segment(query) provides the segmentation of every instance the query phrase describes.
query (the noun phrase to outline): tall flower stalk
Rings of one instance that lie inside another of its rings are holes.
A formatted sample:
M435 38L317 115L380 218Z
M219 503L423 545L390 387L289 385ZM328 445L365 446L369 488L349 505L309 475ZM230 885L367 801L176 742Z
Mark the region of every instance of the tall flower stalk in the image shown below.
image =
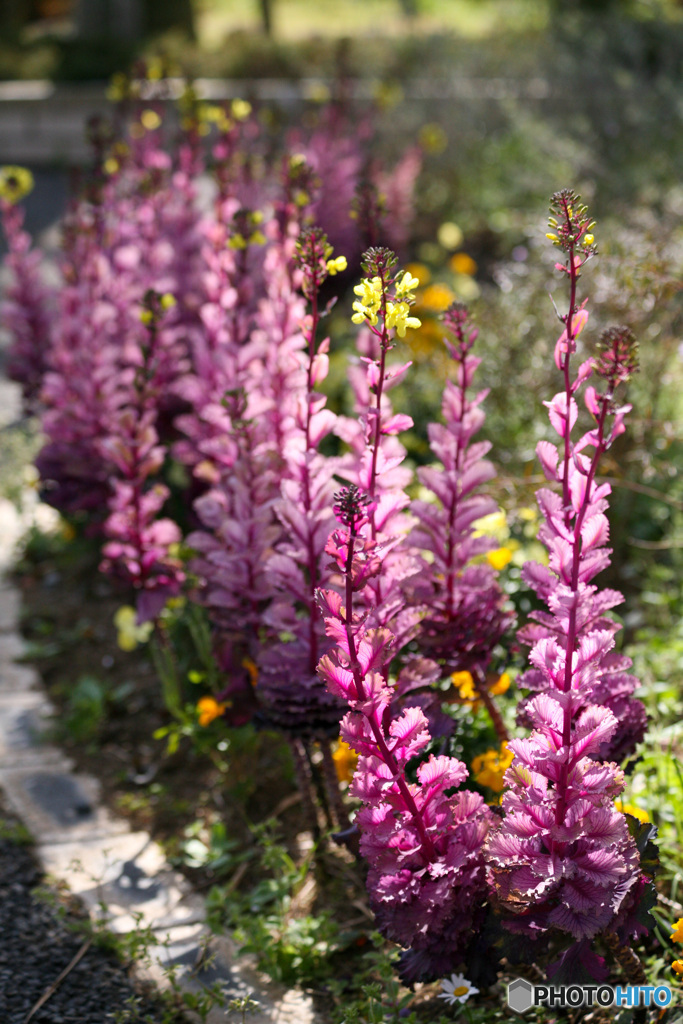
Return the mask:
M0 219L8 247L5 262L11 273L11 281L1 309L2 325L9 330L12 340L8 353L7 372L9 377L22 385L24 412L33 413L39 409L39 395L47 365L47 360L51 342L51 317L53 297L43 281L41 274L42 254L32 246L31 237L24 228L24 210L18 203L33 189L33 179L31 173L23 167L2 167L0 171Z
M366 328L369 354L360 360L365 367L352 376L356 392L357 420L351 423L342 419L336 431L351 446L351 452L339 464L339 474L358 486L371 500L368 525L372 541L384 547L384 571L381 577L369 578L360 598L370 611L374 625L392 627L399 650L412 636L419 614L407 606L402 583L418 572L420 565L405 541L412 522L405 512L410 500L404 489L410 482L413 473L403 465L405 450L396 436L413 425L413 419L405 414L393 414L387 391L402 379L412 363L390 366L387 360L397 338L405 337L406 329L420 327L420 320L409 313L418 281L407 272L396 272L396 257L389 249L371 247L363 257L364 278L354 291L358 298L353 304L352 321Z
M138 598L138 622L143 623L157 617L168 598L177 594L184 577L179 559L171 552L181 539L181 531L173 519L157 517L169 495L168 487L158 481L150 486L148 481L158 475L165 457L165 448L160 442L157 426L160 394L165 378L165 364L173 360L162 342L162 322L175 305L174 297L150 291L145 297L141 319L147 334L146 342L141 345L140 360L128 400L120 410L116 432L101 441L102 454L111 461L119 475L111 480L112 492L109 499L110 514L104 524L103 531L108 540L103 549L102 571L121 575L135 588Z
M319 736L336 729L341 709L322 686L315 670L321 655L329 645L315 597L318 588L329 584L330 574L325 548L334 523L331 507L334 486L332 461L319 452L320 444L333 428L337 417L325 407L327 399L316 390L327 374L329 338L318 339L321 318L320 289L328 276L346 269L346 257L332 258L332 250L322 230L306 229L297 241L295 261L301 272L301 287L311 309L301 324L307 348L290 354L290 361L295 358L302 379L295 389L291 380L287 389L278 396L278 407L292 409L283 450L283 467L280 496L273 507L284 534L266 565L275 591L265 622L274 635L259 657L259 694L268 718L298 735Z
M496 474L493 465L485 458L492 445L487 441L473 442L486 417L481 407L488 391L471 392L475 374L481 360L471 352L479 331L471 328L469 312L463 304L453 304L444 315L444 324L452 339L444 342L455 367L455 380L446 381L442 403L443 424L433 423L428 426L430 446L441 465L418 468L418 479L433 496L433 501L414 500L410 509L419 522L411 534L411 543L430 556L419 579L421 596L425 609L416 643L422 653L438 660L450 672L470 672L477 693L483 700L501 741L510 738L488 687L486 671L495 647L511 621L493 567L472 561L496 546L493 539L475 532L475 521L496 511L497 505L480 488ZM415 686L408 673L405 690Z
M321 659L318 670L332 693L348 703L350 709L341 722L341 738L360 756L349 792L364 803L355 819L361 832L360 850L370 863L367 887L381 932L409 950L402 963L402 976L409 982L440 977L462 959L480 913L485 884L482 845L493 816L479 795L464 791L446 795L467 778L466 766L452 757L431 755L417 767L417 782L410 781L406 767L431 741L427 720L420 708L408 707L395 717L389 712L394 690L386 680L396 637L385 627L373 627L358 598L370 580L381 578L384 568L385 547L373 537L372 516L374 502L353 484L336 495L335 513L341 526L332 535L328 549L341 574L343 596L329 589L318 594L327 629L336 646Z
M598 357L582 362L574 376L570 360L588 313L577 304L577 284L582 267L596 253L591 223L577 195L565 190L552 198L551 240L565 253L565 262L556 265L569 279L569 306L555 351L555 362L563 376L564 388L547 404L552 427L560 438L559 447L542 440L537 449L546 475L559 485L561 494L542 488L536 496L545 521L538 535L549 551L549 566L528 562L523 575L549 609L535 614L536 623L522 632L524 642L532 642L531 668L520 682L536 691L525 703L524 718L534 728L530 738L511 740L509 747L515 758L505 777L510 788L503 798L504 824L488 839L487 854L497 905L508 915L507 927L536 938L550 930L565 936L560 965L580 964L596 978L604 971L590 944L596 936L622 928L619 943L643 928L632 924L627 914L642 890L642 876L637 849L624 816L614 808L614 798L623 790L623 773L615 763L600 760L621 725L611 709L594 698L614 674L612 651L618 626L604 615L622 596L610 591L601 592L589 581L609 563L607 505L609 485L596 483L600 457L624 429L624 418L630 407L615 404L615 390L635 370L635 347L630 332L623 327L604 333ZM575 395L593 373L605 381L603 391L588 386L584 400L594 426L575 441L571 434L579 413Z

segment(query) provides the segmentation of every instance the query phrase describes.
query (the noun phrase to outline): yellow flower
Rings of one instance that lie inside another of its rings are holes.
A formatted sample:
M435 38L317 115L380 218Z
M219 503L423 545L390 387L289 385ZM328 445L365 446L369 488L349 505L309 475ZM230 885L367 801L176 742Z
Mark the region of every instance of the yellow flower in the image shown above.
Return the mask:
M410 317L410 307L407 302L401 302L395 303L388 301L386 308L386 319L385 321L387 329L394 328L400 338L405 337L407 328L419 328L422 322L416 317Z
M339 739L332 754L337 775L339 782L344 782L349 783L353 776L358 759L358 754L343 740Z
M212 697L207 696L200 699L197 704L197 710L199 714L198 720L200 726L204 727L208 726L211 722L223 714L227 706L225 703L219 703Z
M370 279L365 277L359 284L354 287L354 294L358 295L362 304L367 307L372 308L376 312L381 303L382 295L382 283L380 278L376 276Z
M395 283L395 293L398 298L412 298L412 292L419 286L420 282L419 278L412 276L408 270L405 270L401 278Z
M676 960L671 964L673 971L679 975L683 975L683 960Z
M139 644L146 643L149 639L154 627L152 622L146 622L141 625L136 625L137 611L131 606L122 606L114 615L114 624L118 632L117 639L118 646L125 651L133 651Z
M504 672L494 684L489 689L490 694L495 695L499 695L505 693L509 688L511 683L511 679L508 673Z
M673 926L674 930L670 936L671 940L676 942L683 943L683 918L682 918L675 922Z
M477 699L477 692L475 687L473 678L470 672L465 670L452 673L450 678L456 688L458 689L461 699L471 701Z
M455 273L473 277L476 274L478 267L474 259L464 252L458 252L449 260L449 266Z
M159 114L155 111L151 109L147 109L142 112L140 119L143 126L146 130L151 131L158 129L162 123Z
M423 286L429 283L431 279L431 272L425 264L421 263L410 263L406 265L405 271L418 279L419 285Z
M106 174L111 175L115 173L119 168L119 163L114 157L109 157L104 161L103 168Z
M438 312L443 312L450 306L455 299L454 293L447 285L437 282L427 287L422 294L421 304L428 309Z
M33 174L28 169L18 166L5 166L0 168L0 197L13 205L22 199L31 192L34 186Z
M166 311L172 308L176 305L176 300L174 296L170 293L164 293L160 299L160 305L162 310Z
M501 570L509 563L512 558L512 551L507 547L502 547L488 552L486 556L488 563L496 570Z
M329 274L333 276L340 272L346 271L348 265L346 256L339 256L335 258L327 260L326 266Z
M352 322L356 324L363 324L367 320L373 325L377 324L378 319L376 314L371 307L364 306L360 301L354 301L353 306L354 312L351 318Z
M463 233L461 228L455 222L444 222L439 227L437 236L440 245L445 249L454 250L460 247L463 241Z
M624 814L629 814L644 823L649 822L649 817L647 812L634 804L624 803L621 799L615 800L615 809Z
M233 117L237 120L242 121L247 119L252 110L251 104L247 101L240 99L236 99L232 101L231 110Z
M492 749L474 758L471 767L476 782L491 789L497 793L501 793L505 785L503 777L505 772L512 762L513 754L507 749L507 743L503 742L499 751Z

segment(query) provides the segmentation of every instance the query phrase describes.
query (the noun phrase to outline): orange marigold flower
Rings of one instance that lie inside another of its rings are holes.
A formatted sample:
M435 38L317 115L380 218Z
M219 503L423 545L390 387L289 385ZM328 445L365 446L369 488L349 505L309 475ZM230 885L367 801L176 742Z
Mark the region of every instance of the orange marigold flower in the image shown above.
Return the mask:
M198 717L199 725L203 727L208 726L214 720L223 714L227 706L225 703L219 703L212 697L207 696L200 699L197 704Z
M476 261L470 256L463 252L458 252L450 259L449 264L450 268L456 273L468 276L474 276L478 268Z
M493 695L499 695L505 693L509 688L511 684L511 680L510 676L507 672L503 672L496 682L489 688L489 692Z
M453 303L455 296L451 289L447 285L440 283L434 283L425 288L421 298L421 305L428 309L438 312L443 312Z

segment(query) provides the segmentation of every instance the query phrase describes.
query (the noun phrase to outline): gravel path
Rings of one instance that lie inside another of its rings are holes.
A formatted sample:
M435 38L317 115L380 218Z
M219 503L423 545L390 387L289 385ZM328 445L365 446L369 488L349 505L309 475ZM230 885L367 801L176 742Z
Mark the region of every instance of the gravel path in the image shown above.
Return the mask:
M74 906L72 897L68 905L57 889L43 886L43 875L16 819L0 803L0 1021L4 1024L26 1024L33 1008L83 949L87 941L87 915ZM31 1024L159 1024L168 1024L165 1007L137 991L126 968L110 953L91 944L46 1001L30 1018ZM40 894L33 892L40 885Z

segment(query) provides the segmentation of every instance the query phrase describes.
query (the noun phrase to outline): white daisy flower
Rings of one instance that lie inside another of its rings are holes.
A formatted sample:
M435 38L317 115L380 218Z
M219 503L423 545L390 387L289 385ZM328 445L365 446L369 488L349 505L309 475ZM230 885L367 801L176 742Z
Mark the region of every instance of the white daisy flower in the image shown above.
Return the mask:
M450 978L441 980L441 986L443 990L438 997L444 999L451 1005L458 1003L463 1004L472 995L480 991L461 975L452 974Z

